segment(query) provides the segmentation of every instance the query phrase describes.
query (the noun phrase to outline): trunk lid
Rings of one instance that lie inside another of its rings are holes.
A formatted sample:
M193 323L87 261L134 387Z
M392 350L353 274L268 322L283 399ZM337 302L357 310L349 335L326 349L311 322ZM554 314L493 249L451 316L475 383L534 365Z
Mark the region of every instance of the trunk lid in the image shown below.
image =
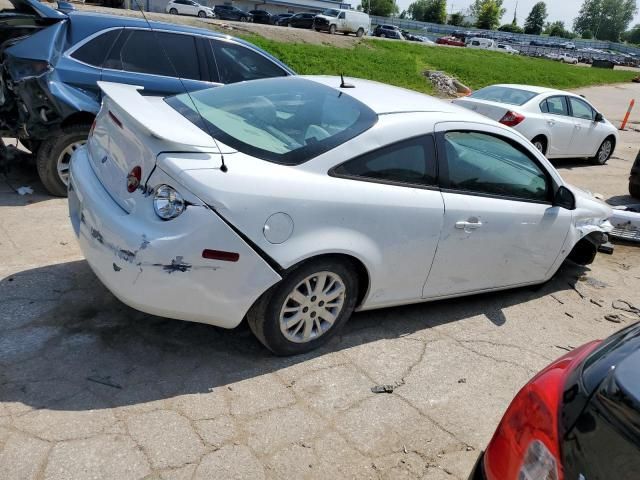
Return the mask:
M483 115L496 121L500 121L508 111L516 111L517 106L515 106L482 100L475 100L472 98L468 97L466 98L454 100L453 103Z
M146 97L141 95L142 87L104 82L98 82L104 94L103 103L88 142L89 157L94 171L104 187L118 204L127 212L131 212L135 206L135 190L144 188L148 178L156 164L157 156L163 152L219 152L213 139L164 102L162 97ZM130 173L138 166L140 170L140 184L129 188Z

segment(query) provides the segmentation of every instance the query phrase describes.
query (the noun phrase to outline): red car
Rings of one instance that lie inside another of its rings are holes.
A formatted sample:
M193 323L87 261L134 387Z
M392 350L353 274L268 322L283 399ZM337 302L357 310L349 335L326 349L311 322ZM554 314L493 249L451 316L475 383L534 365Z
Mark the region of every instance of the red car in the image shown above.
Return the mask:
M436 42L438 44L455 46L464 47L465 43L457 38L450 36L446 36L448 37L442 37L437 39Z
M635 323L603 341L594 341L577 348L554 362L539 373L518 393L507 410L486 450L480 457L468 480L638 480L640 469L640 323Z

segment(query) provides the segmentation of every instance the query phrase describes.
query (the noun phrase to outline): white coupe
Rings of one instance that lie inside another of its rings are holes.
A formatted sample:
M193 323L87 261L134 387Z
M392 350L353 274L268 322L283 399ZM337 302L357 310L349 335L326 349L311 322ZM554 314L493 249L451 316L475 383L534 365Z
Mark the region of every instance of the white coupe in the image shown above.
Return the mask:
M596 164L604 165L614 152L618 139L617 129L583 97L568 92L535 86L503 84L486 87L473 93L468 97L457 99L453 103L486 116L515 129L521 133L549 158L589 157Z
M567 256L580 263L591 263L610 228L611 209L588 194L566 184L542 154L515 130L429 96L369 81L328 77L293 77L251 81L165 98L142 95L140 87L101 82L105 100L86 145L73 156L69 186L70 218L84 255L97 276L119 299L133 307L152 314L234 328L245 318L260 341L278 355L308 352L331 338L356 310L381 308L541 283L551 278Z

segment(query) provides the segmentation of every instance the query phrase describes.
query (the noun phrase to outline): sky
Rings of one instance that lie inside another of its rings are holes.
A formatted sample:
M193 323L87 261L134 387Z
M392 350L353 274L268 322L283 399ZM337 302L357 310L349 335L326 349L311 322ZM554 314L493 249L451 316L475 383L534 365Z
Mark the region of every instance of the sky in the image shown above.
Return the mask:
M573 20L577 15L584 0L546 0L548 14L548 21L562 20L570 30L573 24ZM507 11L504 16L501 23L510 23L513 18L514 10L517 2L517 12L518 24L522 26L531 9L539 0L504 0L503 4ZM466 9L474 1L470 0L447 0L447 5L448 13L454 12ZM407 8L414 0L396 0L401 11ZM640 14L635 17L632 25L640 23Z

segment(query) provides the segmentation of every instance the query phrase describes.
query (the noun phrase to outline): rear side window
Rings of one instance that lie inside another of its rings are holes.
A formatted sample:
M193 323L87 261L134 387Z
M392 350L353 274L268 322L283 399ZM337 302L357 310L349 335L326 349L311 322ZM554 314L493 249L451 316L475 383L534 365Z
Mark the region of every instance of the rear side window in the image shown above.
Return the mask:
M90 65L98 67L101 67L107 54L118 38L121 32L121 29L114 29L103 33L97 36L83 45L72 53L71 57L77 60Z
M398 143L366 154L337 166L333 171L334 175L355 178L359 178L406 184L425 185L434 185L436 181L436 165L434 141L432 136L425 136Z
M548 198L548 187L545 173L530 157L510 143L497 137L479 132L463 131L454 131L444 134L449 186L453 189L535 201L545 202Z
M523 105L538 95L537 93L525 90L507 87L495 86L491 86L479 90L470 95L471 98L519 106ZM473 41L474 45L480 45L479 41Z
M562 96L554 96L556 97L551 97L546 100L547 112L554 115L559 115L568 116L569 114L566 97Z
M132 30L121 44L121 48L114 48L105 63L106 68L146 74L160 75L170 77L179 77L187 79L201 80L201 76L194 38L189 35L160 32L155 32L148 30Z
M272 61L264 56L247 48L233 43L214 40L210 40L214 53L219 73L219 82L227 84L263 78L286 76L286 72Z

